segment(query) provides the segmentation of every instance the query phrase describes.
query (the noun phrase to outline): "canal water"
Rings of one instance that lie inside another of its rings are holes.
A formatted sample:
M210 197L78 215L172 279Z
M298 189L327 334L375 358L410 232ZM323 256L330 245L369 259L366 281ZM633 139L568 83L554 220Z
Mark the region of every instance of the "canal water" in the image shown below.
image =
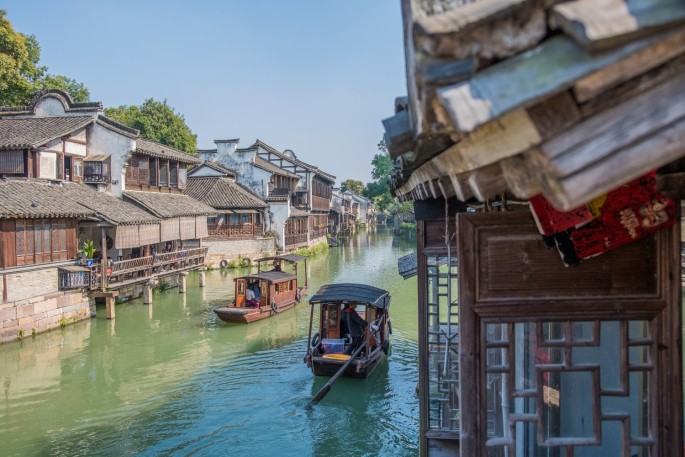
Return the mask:
M0 411L0 455L7 456L307 456L418 456L417 341L416 278L404 281L397 273L397 258L413 250L413 242L395 238L389 229L380 228L355 234L341 246L308 261L310 295L322 284L334 282L363 282L391 291L392 346L390 354L366 380L340 379L326 397L314 408L306 408L310 399L324 385L328 378L315 378L303 362L309 322L309 306L305 300L295 308L269 319L247 325L227 324L217 319L212 310L233 296L233 276L244 271L208 271L206 288L199 288L197 274L190 274L187 295L171 289L155 294L152 306L137 300L116 306L116 320L106 320L100 305L95 318L0 347L0 385L3 395Z

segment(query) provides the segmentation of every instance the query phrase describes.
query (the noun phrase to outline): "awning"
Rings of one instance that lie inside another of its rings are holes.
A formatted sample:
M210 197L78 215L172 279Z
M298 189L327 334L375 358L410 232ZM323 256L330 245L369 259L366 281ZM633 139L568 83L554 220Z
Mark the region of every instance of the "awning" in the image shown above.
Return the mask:
M84 162L102 162L107 160L111 158L110 154L89 154L91 155L87 155L84 159Z
M196 239L196 217L180 217L180 239L185 240Z
M125 249L138 247L140 246L139 239L139 233L137 225L127 225L123 226L116 226L115 245L115 249Z
M180 239L180 222L179 218L169 218L161 221L161 228L160 241L163 242L176 240Z
M196 216L196 225L195 234L196 238L205 238L209 236L208 232L207 221L207 216Z

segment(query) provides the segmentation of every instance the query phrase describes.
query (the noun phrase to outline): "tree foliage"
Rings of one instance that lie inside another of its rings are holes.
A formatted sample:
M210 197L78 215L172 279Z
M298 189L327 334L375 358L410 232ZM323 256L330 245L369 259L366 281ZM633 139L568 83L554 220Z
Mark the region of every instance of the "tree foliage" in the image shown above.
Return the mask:
M364 191L364 186L363 182L358 180L352 179L347 179L341 183L341 189L343 192L350 191L357 195L362 195Z
M0 105L7 106L28 105L37 91L48 88L55 88L67 91L76 103L89 101L89 92L87 88L74 80L60 75L52 75L47 73L47 67L39 65L40 57L40 47L34 35L25 35L14 30L13 26L6 17L7 11L0 9Z
M187 125L183 116L175 112L174 108L168 105L166 100L159 102L151 98L139 106L134 105L128 106L124 105L105 109L105 115L125 125L139 130L142 137L189 153L195 153L197 146L197 138Z
M363 195L368 198L372 199L379 210L383 211L387 210L397 204L396 200L390 192L388 181L393 172L393 164L382 139L377 146L380 153L376 154L371 162L372 166L372 176L374 180L366 185Z

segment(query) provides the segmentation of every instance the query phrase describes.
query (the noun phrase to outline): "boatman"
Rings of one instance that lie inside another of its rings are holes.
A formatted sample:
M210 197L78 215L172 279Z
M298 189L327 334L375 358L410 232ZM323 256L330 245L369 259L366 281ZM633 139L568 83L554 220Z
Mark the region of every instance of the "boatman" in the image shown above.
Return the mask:
M365 328L368 326L368 322L359 316L356 310L356 303L349 304L345 302L342 317L347 325L348 331L352 339L352 346L351 351L354 352L360 345L363 337Z

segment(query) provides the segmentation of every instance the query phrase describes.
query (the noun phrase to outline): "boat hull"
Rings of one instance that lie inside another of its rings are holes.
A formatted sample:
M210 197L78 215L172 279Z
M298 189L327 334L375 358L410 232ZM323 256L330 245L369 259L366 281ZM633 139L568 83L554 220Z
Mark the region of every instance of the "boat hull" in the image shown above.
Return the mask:
M376 348L368 357L353 361L345 370L341 377L363 379L368 377L381 360L384 354L381 348ZM333 376L346 362L346 360L331 359L320 356L316 356L312 358L312 370L315 376Z
M274 312L271 307L247 308L238 308L234 306L230 306L220 307L213 310L220 319L225 322L246 324L274 316L295 306L297 301L293 300L279 305L276 307L278 312Z

